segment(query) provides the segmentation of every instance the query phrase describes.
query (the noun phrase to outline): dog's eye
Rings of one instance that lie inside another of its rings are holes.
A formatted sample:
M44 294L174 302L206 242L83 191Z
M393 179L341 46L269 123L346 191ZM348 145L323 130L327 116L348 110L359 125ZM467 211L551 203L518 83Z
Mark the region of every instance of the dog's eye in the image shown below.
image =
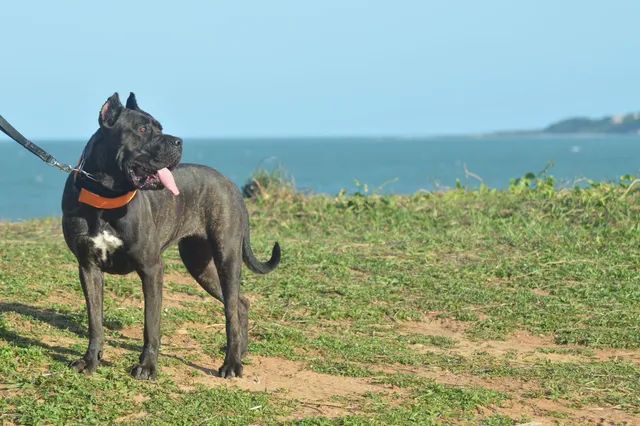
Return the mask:
M146 126L142 126L138 129L139 133L145 133L147 132L147 128Z

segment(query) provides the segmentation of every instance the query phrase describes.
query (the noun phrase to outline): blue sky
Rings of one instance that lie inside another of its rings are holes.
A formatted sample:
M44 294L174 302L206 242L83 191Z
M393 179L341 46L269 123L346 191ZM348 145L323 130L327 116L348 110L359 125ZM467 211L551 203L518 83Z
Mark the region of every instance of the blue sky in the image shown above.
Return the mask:
M123 1L90 2L76 0L56 2L35 1L7 2L1 9L2 64L0 68L0 113L32 139L87 138L96 129L99 106L115 90L125 99L129 90L136 91L140 105L158 118L170 133L183 136L427 135L541 127L557 119L574 115L594 116L640 110L640 25L640 1L528 1L326 0L310 2L296 0L179 2Z

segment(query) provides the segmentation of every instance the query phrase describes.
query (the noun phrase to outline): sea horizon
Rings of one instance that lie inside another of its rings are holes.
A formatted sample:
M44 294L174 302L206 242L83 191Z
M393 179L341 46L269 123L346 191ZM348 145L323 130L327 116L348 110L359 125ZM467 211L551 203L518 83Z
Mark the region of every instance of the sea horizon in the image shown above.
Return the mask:
M602 138L614 137L619 138L640 139L640 133L602 133L598 132L552 133L539 130L499 130L487 132L455 133L429 134L368 134L292 135L224 135L202 136L180 136L183 140L198 141L213 141L242 140L263 141L284 140L288 141L293 140L301 142L319 140L337 141L342 140L360 140L368 142L379 140L419 140L426 141L461 138L478 139L506 139L515 137L537 139L569 139ZM26 138L35 143L86 143L92 135L85 137L64 137ZM11 144L17 142L3 135L0 138L0 144L7 143Z
M636 175L640 173L640 144L638 135L533 135L484 135L409 137L321 137L297 138L293 137L231 138L185 138L183 163L203 164L217 169L240 187L249 180L256 169L283 169L293 180L301 192L335 195L341 191L389 194L413 194L419 191L441 191L456 187L458 183L470 188L477 188L480 184L499 189L507 188L511 179L543 171L555 177L559 186L570 186L579 180L615 181L625 174ZM48 166L15 142L0 140L0 184L4 190L0 201L0 220L16 220L60 215L60 197L66 175ZM33 140L63 163L76 165L85 140Z

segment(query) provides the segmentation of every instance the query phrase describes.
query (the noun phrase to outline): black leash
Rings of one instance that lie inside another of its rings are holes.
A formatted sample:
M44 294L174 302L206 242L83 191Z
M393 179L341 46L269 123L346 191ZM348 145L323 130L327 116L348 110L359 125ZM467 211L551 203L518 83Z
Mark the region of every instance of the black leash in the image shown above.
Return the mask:
M15 141L49 165L67 173L77 172L81 173L91 179L96 180L90 174L82 170L82 165L80 165L76 168L58 161L50 154L38 146L27 139L0 115L0 130Z

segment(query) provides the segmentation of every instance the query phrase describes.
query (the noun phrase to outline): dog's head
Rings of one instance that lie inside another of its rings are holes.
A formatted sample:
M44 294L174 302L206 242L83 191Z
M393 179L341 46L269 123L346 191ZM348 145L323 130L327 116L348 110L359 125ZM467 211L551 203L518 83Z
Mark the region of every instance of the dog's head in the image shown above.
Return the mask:
M182 155L182 140L175 136L163 134L161 124L149 114L139 108L134 93L130 94L125 107L121 104L118 94L114 93L104 104L99 113L100 128L89 143L83 155L91 172L95 171L103 184L113 190L125 190L132 188L147 190L167 188L176 195L178 194L171 172L179 163Z

